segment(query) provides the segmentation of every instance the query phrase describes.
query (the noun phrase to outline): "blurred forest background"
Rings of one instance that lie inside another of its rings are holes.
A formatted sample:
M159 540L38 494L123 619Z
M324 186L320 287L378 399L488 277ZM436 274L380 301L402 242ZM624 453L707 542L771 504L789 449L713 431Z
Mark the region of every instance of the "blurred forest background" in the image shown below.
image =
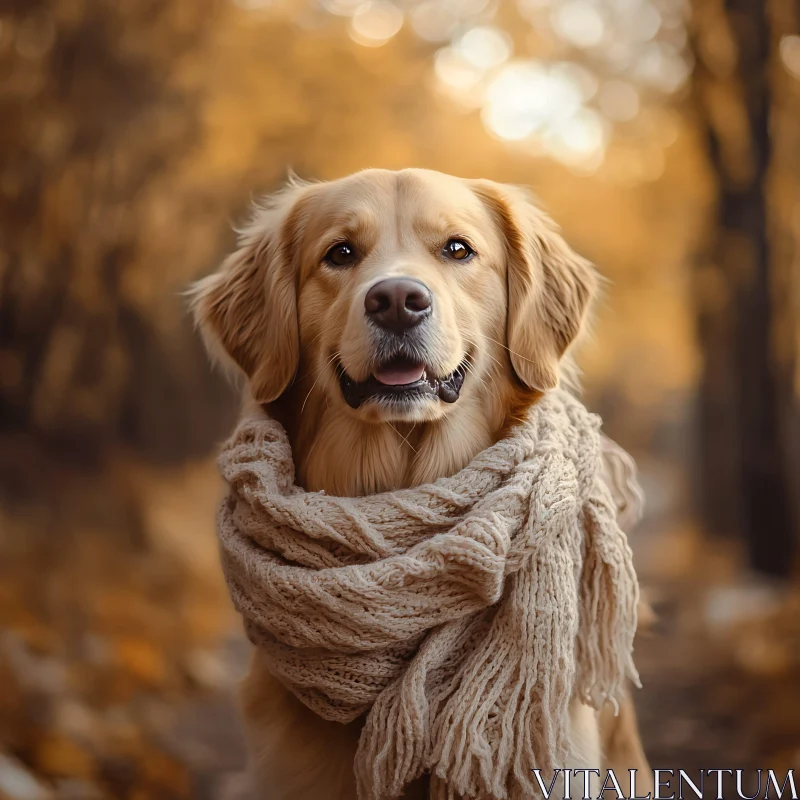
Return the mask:
M800 4L788 0L0 0L0 798L234 799L243 795L243 746L232 695L248 654L217 568L213 518L221 493L212 453L235 419L235 395L209 368L180 294L191 280L210 271L233 245L231 224L242 217L253 195L275 189L292 167L302 178L334 178L364 167L419 166L532 186L577 249L595 261L610 281L592 342L581 353L588 403L605 416L607 429L639 459L649 512L631 541L658 620L636 648L645 688L637 697L646 749L654 766L800 769L800 610L797 576L800 458L798 415L800 312Z

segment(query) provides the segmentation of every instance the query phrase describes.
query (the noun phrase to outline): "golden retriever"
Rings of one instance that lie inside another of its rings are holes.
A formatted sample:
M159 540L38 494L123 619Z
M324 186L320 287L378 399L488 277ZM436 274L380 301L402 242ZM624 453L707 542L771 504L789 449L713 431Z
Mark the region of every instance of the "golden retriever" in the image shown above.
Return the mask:
M367 170L327 184L293 182L258 208L240 236L240 248L194 289L194 314L212 352L243 373L246 415L264 407L287 428L295 456L297 479L306 489L353 496L417 485L459 471L481 450L497 441L543 393L557 386L565 365L565 353L581 331L598 282L593 267L569 248L549 219L518 189L484 180L465 180L426 170ZM257 652L243 690L243 706L253 752L258 797L267 800L352 800L355 796L352 766L360 724L344 726L319 719L270 676ZM571 714L572 768L648 769L628 699L619 717L600 715L575 700ZM405 796L424 797L426 783L420 780Z

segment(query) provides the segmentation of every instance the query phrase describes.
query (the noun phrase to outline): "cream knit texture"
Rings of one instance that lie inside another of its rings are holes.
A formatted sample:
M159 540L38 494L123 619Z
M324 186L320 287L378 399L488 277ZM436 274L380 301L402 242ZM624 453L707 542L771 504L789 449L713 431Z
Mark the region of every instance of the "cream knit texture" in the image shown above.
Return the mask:
M529 410L526 421L456 474L419 487L355 498L306 491L295 485L292 452L285 430L273 419L244 420L222 450L218 463L230 489L217 521L223 565L229 589L251 640L265 651L271 672L307 706L325 719L346 723L366 715L354 766L360 800L399 798L408 783L427 770L432 775L432 797L509 800L541 796L531 769L564 767L569 748L569 702L574 696L596 707L615 699L627 678L638 680L632 657L638 588L628 543L619 522L638 518L642 501L632 458L600 433L600 419L564 390L550 392Z

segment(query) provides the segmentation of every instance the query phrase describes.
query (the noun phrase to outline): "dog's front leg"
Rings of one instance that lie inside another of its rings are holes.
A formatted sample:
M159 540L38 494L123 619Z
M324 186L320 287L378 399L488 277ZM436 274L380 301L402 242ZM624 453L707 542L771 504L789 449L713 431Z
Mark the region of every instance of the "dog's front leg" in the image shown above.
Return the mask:
M361 724L353 723L346 725L324 720L303 705L267 670L263 655L257 651L252 660L250 672L243 684L241 696L250 749L250 766L255 800L355 800L356 792L353 765Z

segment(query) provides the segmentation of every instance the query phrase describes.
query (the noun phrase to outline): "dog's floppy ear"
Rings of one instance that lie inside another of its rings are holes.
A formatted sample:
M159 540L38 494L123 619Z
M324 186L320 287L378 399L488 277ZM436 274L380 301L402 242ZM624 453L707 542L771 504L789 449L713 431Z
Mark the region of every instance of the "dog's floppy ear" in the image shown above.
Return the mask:
M490 208L499 224L506 245L508 302L507 343L512 367L523 384L529 388L542 391L557 387L559 378L559 361L580 331L598 284L597 275L592 265L573 251L562 238L551 219L534 205L523 190L486 181L477 181L475 191Z
M233 363L248 377L254 399L260 403L272 402L284 392L293 378L299 364L299 341L295 273L292 261L293 244L299 224L298 209L304 186L294 183L255 208L251 220L239 233L239 248L226 259L216 272L196 283L189 292L195 321L201 330L212 357Z

